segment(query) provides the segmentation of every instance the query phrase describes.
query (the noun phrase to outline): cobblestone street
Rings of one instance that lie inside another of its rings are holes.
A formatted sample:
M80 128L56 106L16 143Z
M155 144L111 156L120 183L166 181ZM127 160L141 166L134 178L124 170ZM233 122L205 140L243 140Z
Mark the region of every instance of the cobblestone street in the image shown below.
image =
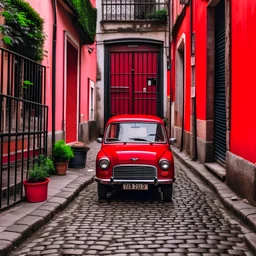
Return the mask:
M152 255L158 256L171 255L248 255L252 255L247 248L243 240L243 227L225 211L213 193L206 188L200 181L178 163L176 163L176 174L177 180L175 184L173 202L167 203L162 201L161 195L159 191L143 192L132 192L115 191L106 202L98 202L96 183L89 185L75 200L66 210L58 215L13 252L13 255L109 255L127 256ZM93 165L93 156L89 155L89 164Z

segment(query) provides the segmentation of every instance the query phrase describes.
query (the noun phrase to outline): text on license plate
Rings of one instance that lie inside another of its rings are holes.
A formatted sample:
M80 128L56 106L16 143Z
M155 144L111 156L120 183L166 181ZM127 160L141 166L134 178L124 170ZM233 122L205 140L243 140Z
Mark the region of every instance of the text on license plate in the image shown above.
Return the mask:
M127 183L128 184L123 184L123 189L126 190L148 190L148 184L141 184Z

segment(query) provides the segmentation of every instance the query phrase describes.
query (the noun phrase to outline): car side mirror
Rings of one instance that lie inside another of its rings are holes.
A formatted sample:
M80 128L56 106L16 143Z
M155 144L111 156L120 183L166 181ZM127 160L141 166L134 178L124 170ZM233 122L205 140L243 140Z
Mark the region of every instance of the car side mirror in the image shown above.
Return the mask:
M97 138L97 142L101 144L103 140L102 138Z
M169 140L169 144L172 145L174 145L176 142L176 138L170 138Z

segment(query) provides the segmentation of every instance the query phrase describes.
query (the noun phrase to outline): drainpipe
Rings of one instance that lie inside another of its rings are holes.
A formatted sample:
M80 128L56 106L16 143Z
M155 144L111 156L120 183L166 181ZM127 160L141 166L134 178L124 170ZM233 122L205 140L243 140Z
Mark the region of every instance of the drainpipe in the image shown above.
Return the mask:
M185 109L185 81L184 76L185 70L185 66L184 64L186 56L184 54L184 50L183 52L183 64L182 62L183 68L183 84L182 90L183 94L182 99L183 99L182 102L183 103L182 110L182 123L181 138L180 151L181 153L183 149L184 135L184 125Z
M192 150L192 154L191 156L192 160L196 160L197 158L197 134L196 117L196 94L193 99L192 97L192 112L193 110L192 118L192 136L193 140L192 145L193 149ZM193 25L193 0L190 0L190 49L192 54L192 52L192 43ZM191 71L192 73L192 69L191 67ZM191 56L193 55L191 54Z
M172 52L171 50L172 46L172 42L171 38L172 38L171 34L172 22L172 0L169 0L168 5L169 3L169 9L168 7L169 13L169 42L168 40L169 46L169 66L170 70L169 74L170 78L170 111L169 115L170 119L169 123L170 127L170 137L172 137L172 60Z
M54 18L53 31L52 50L52 150L55 143L55 124L56 100L56 48L57 30L57 5L56 0L53 0L53 14Z
M81 112L80 114L81 108L81 97L80 99L81 91L81 85L82 81L81 76L82 78L81 74L82 60L82 46L83 46L80 42L79 47L79 97L78 95L79 99L78 98L79 104L78 102L79 106L79 123L83 122L83 120L81 120Z

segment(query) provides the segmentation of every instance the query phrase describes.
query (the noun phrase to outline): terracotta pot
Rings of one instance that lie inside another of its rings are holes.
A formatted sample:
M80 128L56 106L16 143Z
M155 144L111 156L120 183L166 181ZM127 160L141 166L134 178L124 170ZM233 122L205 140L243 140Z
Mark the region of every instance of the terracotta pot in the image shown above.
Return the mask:
M66 162L55 162L56 171L58 175L66 175L66 171L68 167L68 161L64 161Z
M41 202L47 200L48 190L48 184L50 180L50 178L46 178L46 179L44 182L32 183L27 182L27 180L24 180L23 183L24 184L26 200L29 202Z

